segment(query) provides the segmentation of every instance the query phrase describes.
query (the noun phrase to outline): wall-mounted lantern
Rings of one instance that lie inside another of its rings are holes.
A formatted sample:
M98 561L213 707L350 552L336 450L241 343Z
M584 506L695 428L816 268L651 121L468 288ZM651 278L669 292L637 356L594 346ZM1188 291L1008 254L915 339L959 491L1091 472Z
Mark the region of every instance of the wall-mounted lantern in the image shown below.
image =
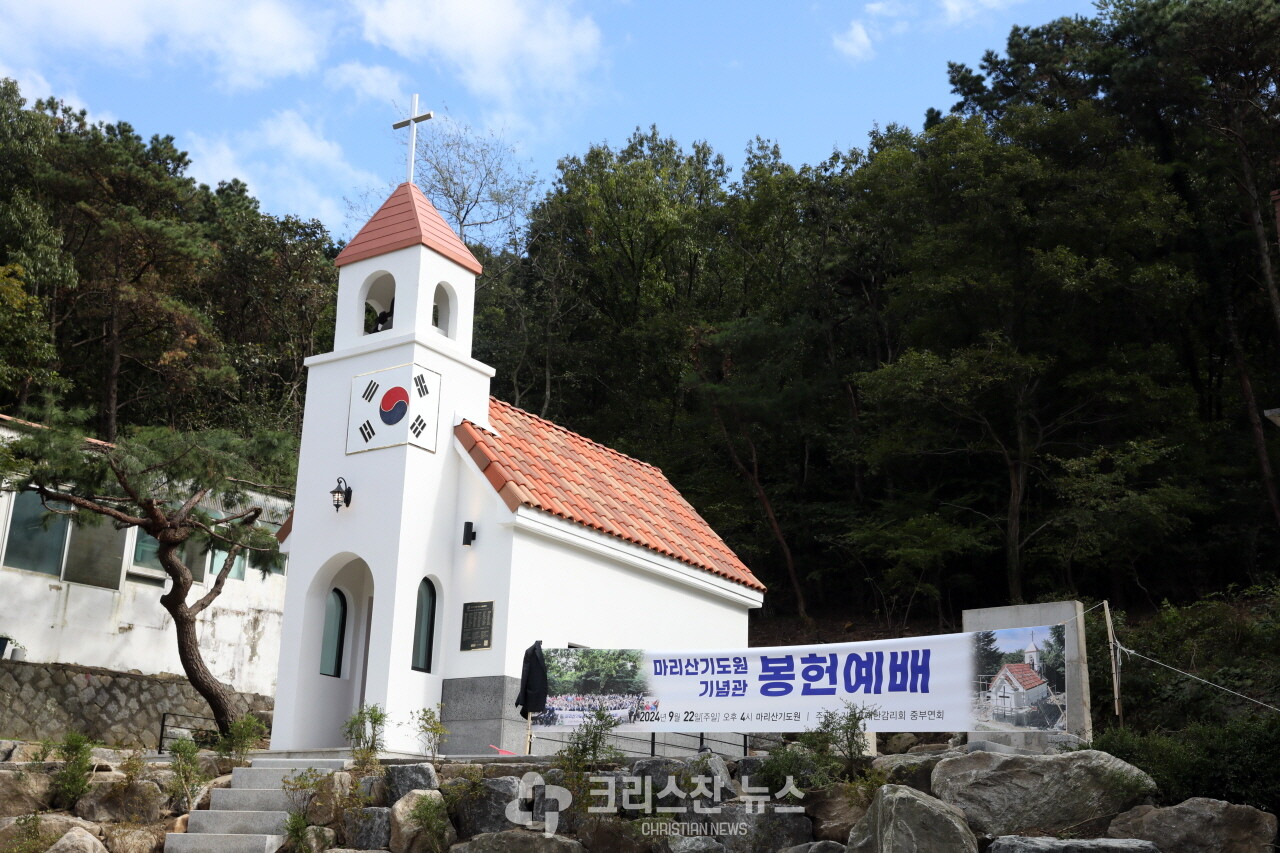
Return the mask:
M462 546L471 546L476 539L477 535L473 522L468 521L464 523L464 528L462 540Z
M339 510L344 506L350 507L352 496L352 489L343 477L338 477L336 486L330 493L335 512Z

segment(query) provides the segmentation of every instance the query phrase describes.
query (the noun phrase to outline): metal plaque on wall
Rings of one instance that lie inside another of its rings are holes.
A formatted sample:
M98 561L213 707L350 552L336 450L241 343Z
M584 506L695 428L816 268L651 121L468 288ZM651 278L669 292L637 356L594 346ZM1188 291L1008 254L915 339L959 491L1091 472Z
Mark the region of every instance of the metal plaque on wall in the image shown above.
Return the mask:
M494 601L464 602L463 609L460 651L490 649L492 644Z

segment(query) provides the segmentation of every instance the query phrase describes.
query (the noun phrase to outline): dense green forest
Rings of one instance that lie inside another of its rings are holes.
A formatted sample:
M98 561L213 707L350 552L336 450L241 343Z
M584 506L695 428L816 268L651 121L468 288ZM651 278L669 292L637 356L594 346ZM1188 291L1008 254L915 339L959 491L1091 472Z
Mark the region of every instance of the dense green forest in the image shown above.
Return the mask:
M769 587L770 612L851 614L889 626L924 617L955 628L961 608L1073 595L1143 609L1224 589L1273 583L1280 554L1280 503L1271 462L1280 433L1262 414L1280 403L1280 260L1271 190L1280 189L1280 8L1271 0L1106 0L1095 15L1013 30L1003 53L989 52L977 68L948 66L958 104L929 112L921 132L898 126L871 129L866 147L796 168L771 141L755 139L736 168L703 143L686 146L654 129L562 159L548 189L523 214L513 239L474 245L487 270L479 286L475 356L497 368L494 395L660 466ZM12 81L0 87L0 402L6 414L34 414L49 394L96 412L95 429L106 440L132 425L298 429L307 356L331 347L335 246L319 222L266 216L241 183L198 186L169 136L143 141L127 124L95 125L57 101L27 105ZM457 205L439 204L469 238Z

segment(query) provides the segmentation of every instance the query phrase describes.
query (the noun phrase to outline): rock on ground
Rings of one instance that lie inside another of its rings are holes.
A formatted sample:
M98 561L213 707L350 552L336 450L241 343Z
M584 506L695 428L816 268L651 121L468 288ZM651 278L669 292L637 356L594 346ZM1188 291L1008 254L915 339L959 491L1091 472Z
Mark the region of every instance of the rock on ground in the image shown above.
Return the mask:
M879 789L867 813L851 830L847 844L849 853L961 853L978 853L977 839L966 823L962 812L957 808L907 786L886 784Z
M1191 798L1177 805L1164 808L1141 805L1116 817L1111 823L1107 834L1113 838L1144 839L1154 843L1161 853L1193 853L1210 850L1220 853L1270 853L1277 834L1277 816L1251 807L1208 798Z
M884 772L889 783L907 785L932 796L932 772L943 759L962 756L966 753L958 751L933 752L909 753L879 756L872 761L872 768Z
M501 777L496 779L483 779L478 782L466 782L457 779L449 785L458 787L462 794L457 801L454 814L456 828L460 837L469 838L475 835L497 833L514 828L506 813L507 805L518 798L520 786L516 777Z
M423 845L416 844L422 831L410 818L410 814L420 799L431 799L438 802L446 824L445 848L457 842L457 833L444 810L444 798L439 790L415 790L409 792L390 808L391 832L389 849L393 853L413 853L415 847L428 848L431 839L422 838Z
M101 831L97 824L64 814L42 814L40 819L41 831L56 837L60 837L75 827L80 827L96 837L101 835ZM17 824L17 817L0 818L0 850L4 850L19 837L21 829Z
M1065 830L1088 837L1104 835L1109 817L1130 808L1156 789L1148 774L1113 756L1093 749L1054 755L1017 755L979 751L941 761L934 769L931 782L934 794L943 801L961 808L973 832L991 836L1027 834L1055 834Z
M847 849L845 845L840 843L828 840L824 840L795 846L780 852L783 853L844 853Z
M433 764L425 763L393 765L387 765L385 781L389 790L388 794L390 802L397 802L412 790L431 790L439 788L440 780Z
M100 823L114 821L130 821L151 823L160 819L163 807L167 799L155 782L148 780L137 780L126 785L123 775L118 780L90 782L90 790L76 802L75 812L81 818Z
M886 738L881 752L886 755L906 753L909 749L917 744L919 739L915 734L906 732L899 732L891 735Z
M50 805L51 787L51 778L43 773L28 772L15 770L0 770L0 817L15 817L46 809Z
M305 835L307 843L312 853L326 853L333 850L336 842L336 835L335 831L326 827L311 826L306 829Z
M801 802L805 806L805 811L812 821L814 838L820 841L826 840L839 842L843 845L853 826L867 813L867 807L853 802L838 785L827 790L806 793Z
M577 841L556 835L548 836L521 830L479 834L465 843L454 845L448 853L586 853L585 848Z
M386 850L390 843L391 832L390 809L383 807L366 807L348 811L345 816L344 827L347 840L352 848L362 850Z
M108 828L105 832L105 844L110 853L153 853L157 851L163 851L164 843L164 834L145 828L119 830L121 829Z
M704 836L692 836L688 837L676 836L671 836L667 838L668 849L673 853L722 853L725 849L724 845L712 838Z
M47 849L46 853L108 853L107 849L96 837L79 827L74 827L53 845Z
M719 814L710 816L716 824L738 824L746 827L742 834L730 834L716 837L729 853L758 853L762 851L774 851L813 841L812 821L803 813L781 812L769 803L763 811L757 813L748 809L747 804L731 802L721 806Z
M613 817L599 818L592 816L579 825L576 832L577 838L584 848L592 853L656 853L658 849L666 850L661 837L652 837L646 838L619 818Z
M352 783L352 775L342 770L328 775L320 780L316 792L307 807L306 818L311 825L330 826L336 824L339 818L339 808L338 801L350 795Z
M1039 837L1003 836L996 839L988 849L988 853L1163 853L1162 850L1149 842L1130 839L1058 839Z

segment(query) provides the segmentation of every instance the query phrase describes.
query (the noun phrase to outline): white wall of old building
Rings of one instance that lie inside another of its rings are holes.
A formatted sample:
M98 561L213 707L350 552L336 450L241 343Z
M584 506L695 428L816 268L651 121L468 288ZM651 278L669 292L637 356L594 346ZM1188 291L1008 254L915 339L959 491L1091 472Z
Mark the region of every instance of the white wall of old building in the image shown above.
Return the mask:
M57 574L15 567L14 563L30 563L17 557L22 533L10 530L19 498L14 491L0 491L0 631L25 645L30 661L70 663L151 674L182 673L172 621L159 602L168 582L155 567L135 560L138 530L116 531L103 524L86 532L71 525L55 526L40 544ZM216 676L241 692L274 693L285 582L284 573L263 576L256 568L244 566L200 620L200 645L207 664ZM88 574L76 560L89 555L95 566ZM79 535L93 537L81 547L71 547L72 540ZM195 585L193 598L207 591L207 581ZM77 582L76 577L91 579L93 583ZM208 554L198 557L207 564Z

